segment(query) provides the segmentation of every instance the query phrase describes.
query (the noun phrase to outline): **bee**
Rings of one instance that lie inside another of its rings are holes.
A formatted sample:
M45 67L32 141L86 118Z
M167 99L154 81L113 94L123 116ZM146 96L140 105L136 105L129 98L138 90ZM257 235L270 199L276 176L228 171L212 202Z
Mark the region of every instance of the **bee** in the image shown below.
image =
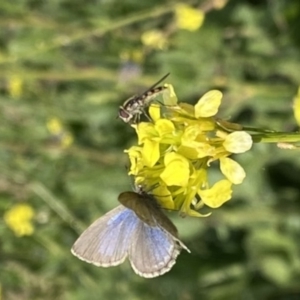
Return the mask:
M138 122L140 118L140 115L144 113L147 116L145 112L145 108L150 105L150 102L167 88L165 86L161 86L155 87L160 83L171 74L169 73L164 76L147 90L141 94L132 96L124 102L122 106L120 106L118 115L120 119L121 119L126 123L134 124Z

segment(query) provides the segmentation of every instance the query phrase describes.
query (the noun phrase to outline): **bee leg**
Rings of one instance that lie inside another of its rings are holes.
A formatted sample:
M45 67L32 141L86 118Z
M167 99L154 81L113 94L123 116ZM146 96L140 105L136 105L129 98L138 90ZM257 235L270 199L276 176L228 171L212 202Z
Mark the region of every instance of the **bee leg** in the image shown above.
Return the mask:
M153 123L153 121L146 110L144 109L143 108L143 113L148 120L149 122Z

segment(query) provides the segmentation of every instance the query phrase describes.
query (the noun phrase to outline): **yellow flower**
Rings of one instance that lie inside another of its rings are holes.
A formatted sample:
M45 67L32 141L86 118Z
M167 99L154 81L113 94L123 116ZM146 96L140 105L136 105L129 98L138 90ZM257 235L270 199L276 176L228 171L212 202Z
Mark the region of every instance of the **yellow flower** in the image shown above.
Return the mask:
M68 132L65 132L65 135L64 133L61 139L61 144L63 148L67 148L73 144L74 139L72 134Z
M200 10L192 7L188 5L182 3L177 5L175 11L176 21L178 28L187 30L191 31L195 31L201 27L204 21L204 17L205 17L204 13Z
M124 62L133 61L131 62L138 63L138 64L143 62L144 58L144 53L139 49L135 49L130 51L128 50L123 50L119 55L120 59Z
M300 126L300 87L299 86L298 91L297 95L294 98L294 106L293 104L294 115L298 125Z
M17 98L21 96L23 91L23 82L22 78L14 76L9 79L8 86L9 93L12 98Z
M141 37L142 43L146 46L151 47L155 49L159 49L162 50L166 48L167 46L167 40L165 37L165 36L162 31L156 30L151 30L143 33Z
M74 140L73 136L70 132L65 129L62 123L58 118L54 117L50 119L49 119L46 124L47 128L51 135L52 135L59 139L58 140L62 148L67 148L73 144Z
M27 235L32 235L34 231L34 228L32 222L33 216L34 218L35 213L32 207L26 204L18 204L16 205L15 205L8 211L4 214L4 220L7 225L15 234L15 235L19 237Z
M240 130L229 133L218 125L221 120L215 121L214 116L218 111L221 101L222 93L216 90L210 91L201 97L195 106L184 103L177 103L177 98L172 86L166 84L167 90L163 96L165 103L169 103L169 105L152 104L149 109L149 114L154 122L143 122L136 125L131 125L135 128L138 138L138 146L134 146L127 150L131 164L129 173L135 176L136 183L150 188L157 185L163 192L159 191L154 194L159 196L158 201L162 207L179 209L183 215L200 216L207 216L196 211L205 206L212 209L218 208L231 198L233 185L241 184L246 175L242 167L228 156L234 153L242 153L248 151L251 147L253 142L251 136L246 132ZM216 182L210 182L208 174L210 165L219 160L221 176L226 177ZM168 196L167 200L163 200L163 194Z
M138 124L135 128L137 133L138 137L139 144L143 144L141 152L143 157L144 164L149 167L153 167L157 162L160 156L160 144L166 144L169 139L173 140L173 136L174 126L172 122L168 120L164 119L159 119L155 124L143 122Z
M215 9L219 10L221 9L227 4L228 0L213 0L212 3Z
M63 129L63 127L62 123L58 118L54 117L50 119L49 119L46 124L48 129L51 134L56 135L62 133Z

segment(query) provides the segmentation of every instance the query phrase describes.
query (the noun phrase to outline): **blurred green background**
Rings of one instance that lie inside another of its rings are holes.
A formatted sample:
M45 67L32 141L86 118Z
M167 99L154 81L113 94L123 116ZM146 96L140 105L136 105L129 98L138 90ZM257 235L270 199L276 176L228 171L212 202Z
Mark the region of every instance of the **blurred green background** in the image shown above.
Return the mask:
M65 0L47 1L0 1L0 208L1 212L0 241L0 299L56 299L60 300L133 299L247 299L300 299L300 170L299 151L280 150L275 144L257 144L247 153L234 157L244 168L248 175L242 185L235 187L232 200L217 210L208 218L181 218L175 213L170 214L180 233L180 237L191 250L191 255L183 251L170 273L154 279L144 279L135 275L127 262L120 266L108 269L98 268L81 261L71 255L70 248L83 229L105 212L116 206L119 193L131 189L132 180L126 174L127 158L123 151L136 142L134 130L117 118L118 106L130 96L145 89L167 73L171 73L166 82L173 84L179 100L193 104L207 91L215 87L225 94L219 116L245 125L282 131L294 131L298 129L293 114L293 98L296 94L300 80L300 4L298 0L283 1L267 0L198 1L188 2L199 12L204 12L205 20L200 28L186 28L178 22L181 10L176 1L102 0ZM194 18L192 13L182 17L187 20ZM218 172L217 166L212 172Z

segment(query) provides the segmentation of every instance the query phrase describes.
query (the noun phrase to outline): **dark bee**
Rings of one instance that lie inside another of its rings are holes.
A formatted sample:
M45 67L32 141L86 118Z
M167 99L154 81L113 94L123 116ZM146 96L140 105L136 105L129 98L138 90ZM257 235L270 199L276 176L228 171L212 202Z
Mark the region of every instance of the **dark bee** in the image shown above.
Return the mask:
M163 86L155 87L160 83L164 80L164 79L168 77L170 73L169 73L164 76L157 82L144 92L142 94L133 96L126 100L122 106L120 106L118 116L126 123L133 123L133 124L138 122L141 114L145 113L145 109L150 103L154 98L166 89L167 88Z

